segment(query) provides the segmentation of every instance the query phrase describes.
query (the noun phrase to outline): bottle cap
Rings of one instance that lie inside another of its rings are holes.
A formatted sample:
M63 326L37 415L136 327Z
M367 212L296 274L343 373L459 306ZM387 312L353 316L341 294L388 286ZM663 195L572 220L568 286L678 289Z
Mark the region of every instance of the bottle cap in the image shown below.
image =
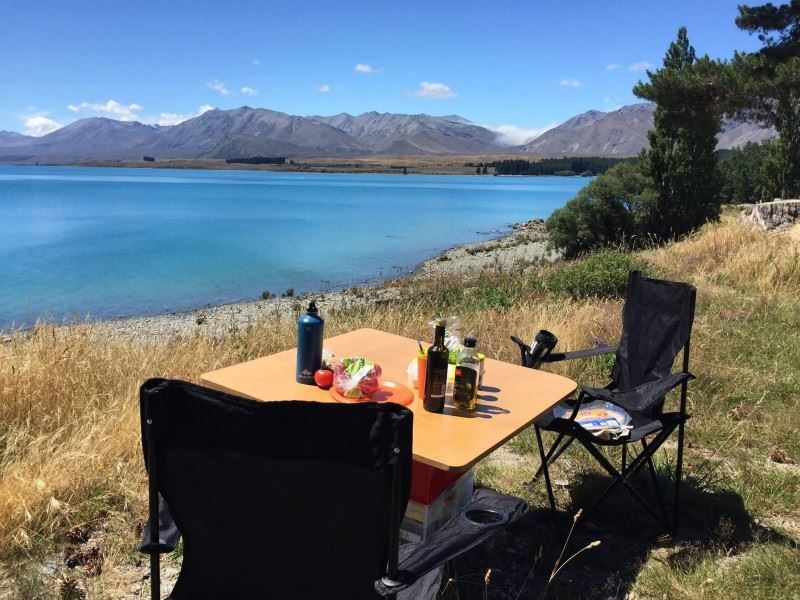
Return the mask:
M307 313L312 314L318 314L318 309L314 300L311 300L307 309L306 310Z
M442 318L437 318L436 320L435 318L435 323L436 327L446 327L447 321L446 319Z
M477 343L477 339L474 337L465 337L464 340L464 346L468 348L475 348Z

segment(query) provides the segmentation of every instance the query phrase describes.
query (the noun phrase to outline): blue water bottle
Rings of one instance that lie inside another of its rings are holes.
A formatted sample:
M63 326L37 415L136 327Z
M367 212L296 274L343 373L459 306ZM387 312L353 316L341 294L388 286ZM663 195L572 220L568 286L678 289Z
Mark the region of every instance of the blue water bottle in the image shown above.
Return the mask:
M321 367L324 321L319 315L315 302L312 299L305 313L298 320L298 337L296 371L296 382L304 384L314 385L314 373Z

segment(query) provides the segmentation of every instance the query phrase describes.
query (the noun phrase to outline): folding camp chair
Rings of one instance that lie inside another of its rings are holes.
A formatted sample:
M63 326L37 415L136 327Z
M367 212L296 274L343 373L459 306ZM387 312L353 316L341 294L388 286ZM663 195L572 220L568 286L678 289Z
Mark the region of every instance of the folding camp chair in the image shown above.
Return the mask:
M627 489L640 504L668 530L677 533L679 522L679 497L682 472L685 421L691 416L686 413L687 383L695 377L688 372L691 330L694 316L696 289L688 284L645 278L635 271L629 275L627 296L623 311L623 331L618 347L605 347L556 354L550 351L557 340L548 332L541 332L533 349L512 335L520 350L523 365L535 368L541 364L616 352L616 359L612 371L612 381L604 388L580 387L577 399L566 402L571 410L567 418L556 418L552 414L536 422L534 427L542 465L535 478L543 472L552 513L556 515L556 507L548 468L574 440L578 440L614 480L583 513L584 519L617 485ZM593 400L603 400L623 408L632 418L632 428L628 434L616 439L602 439L579 425L576 420L583 404ZM678 442L674 481L673 511L670 519L658 482L652 457L677 427ZM631 477L647 464L660 508L660 516L630 481ZM679 411L663 412L665 394L681 385ZM620 446L622 450L622 469L615 468L598 446ZM541 430L557 432L556 440L545 454ZM672 364L682 348L683 352L682 372L671 373ZM641 452L628 464L628 446L636 443L641 444Z
M149 482L149 519L139 548L151 556L151 598L160 598L159 554L173 550L181 534L184 540L182 568L170 596L171 600L280 598L291 599L323 598L357 600L393 596L424 575L487 538L492 533L526 511L525 501L480 489L464 513L448 523L439 535L413 547L399 560L399 526L409 498L413 412L399 405L370 403L351 405L293 401L261 403L179 381L156 379L145 382L140 391L143 447Z

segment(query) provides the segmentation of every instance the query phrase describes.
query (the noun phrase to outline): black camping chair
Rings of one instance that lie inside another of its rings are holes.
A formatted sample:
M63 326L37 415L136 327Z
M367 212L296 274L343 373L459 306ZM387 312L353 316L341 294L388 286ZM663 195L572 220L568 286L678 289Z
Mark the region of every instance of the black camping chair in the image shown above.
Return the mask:
M623 332L618 347L603 347L573 352L553 353L556 337L545 331L537 335L533 349L512 335L521 351L522 364L534 368L541 364L616 352L611 381L605 388L580 387L577 399L566 402L573 408L568 418L555 418L551 415L536 422L534 426L542 465L534 478L543 473L552 512L556 515L556 507L548 468L574 440L578 440L614 480L583 513L583 518L619 485L627 489L639 503L669 531L677 533L679 522L679 495L682 470L685 421L691 416L686 413L687 383L695 377L688 372L691 330L694 316L696 289L688 284L645 278L635 271L629 274L628 290L623 312ZM583 403L594 400L604 400L623 408L632 418L632 428L628 435L615 439L601 439L579 425L575 420ZM652 457L677 427L678 443L674 482L674 495L672 517L668 514L657 479ZM648 466L661 511L660 517L629 479L644 466ZM600 445L622 447L622 469L616 469L599 449ZM663 412L665 394L681 385L679 411ZM545 454L541 430L557 432L556 441ZM627 459L628 445L641 444L641 452L628 464ZM672 365L681 348L683 352L682 372L671 373Z
M480 489L466 510L425 543L404 546L404 559L399 561L399 527L409 498L413 412L399 405L370 403L351 405L294 401L261 403L175 380L153 379L143 383L140 392L142 438L149 483L149 517L139 549L151 556L151 598L160 598L159 554L174 550L181 534L184 539L182 569L169 598L177 600L280 598L285 599L326 598L356 600L393 596L432 570L486 539L491 533L528 510L523 500Z

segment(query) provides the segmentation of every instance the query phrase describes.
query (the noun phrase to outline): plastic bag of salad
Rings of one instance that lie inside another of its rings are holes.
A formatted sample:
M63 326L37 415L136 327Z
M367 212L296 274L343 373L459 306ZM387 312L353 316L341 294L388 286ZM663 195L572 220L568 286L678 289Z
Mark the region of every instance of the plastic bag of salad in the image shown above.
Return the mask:
M379 365L362 357L347 357L337 361L334 367L334 388L343 396L354 399L368 398L377 391L380 386L381 369Z

